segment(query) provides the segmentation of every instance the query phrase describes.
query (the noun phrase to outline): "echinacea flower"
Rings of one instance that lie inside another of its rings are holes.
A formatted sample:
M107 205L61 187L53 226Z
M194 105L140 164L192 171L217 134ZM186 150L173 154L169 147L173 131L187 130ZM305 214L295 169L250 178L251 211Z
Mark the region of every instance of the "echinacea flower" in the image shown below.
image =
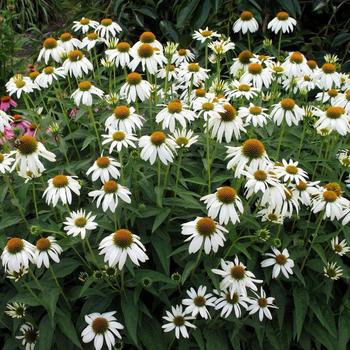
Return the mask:
M321 68L318 75L317 76L317 83L320 89L325 90L327 90L340 87L340 74L336 71L336 67L335 64L331 63L325 63Z
M257 105L256 105L250 102L249 107L240 107L238 111L238 114L240 117L244 122L244 126L247 126L252 124L254 127L264 127L264 125L266 125L268 120L270 119L270 115L266 113L267 109Z
M10 124L13 120L13 118L9 115L4 112L5 111L0 110L0 133L4 133L5 132L5 128L10 126Z
M209 30L208 26L204 29L200 29L193 32L195 33L192 35L193 39L200 41L202 43L204 43L210 41L215 37L220 38L221 35L214 31Z
M293 31L293 27L297 26L296 25L296 21L294 18L290 17L288 13L283 11L277 13L275 17L268 23L268 27L266 27L276 34L280 31L282 31L282 33L288 33Z
M57 263L61 262L59 256L63 251L62 249L53 236L43 237L38 239L36 243L34 254L34 262L39 269L43 264L46 268L50 268L50 259Z
M188 321L195 319L193 316L187 316L183 309L182 305L171 306L171 312L166 310L166 316L163 316L163 319L169 323L162 325L164 332L170 332L175 330L175 335L178 340L181 336L185 338L189 338L189 333L188 335L187 327L195 329L197 327Z
M298 161L294 162L291 158L288 163L285 159L282 159L282 164L280 165L275 166L275 169L277 174L279 178L282 178L282 182L283 181L287 183L294 183L298 185L302 180L303 182L307 181L308 177L307 173L302 168L298 167Z
M142 76L136 72L132 72L127 75L126 82L122 86L120 90L121 95L126 97L128 103L135 102L138 98L142 101L144 101L150 97L151 91L151 84L147 81L142 79Z
M47 88L51 85L52 85L54 81L59 79L60 78L65 78L65 72L63 67L56 68L52 66L48 66L44 68L43 68L42 72L35 78L34 82L39 86L43 88Z
M79 78L83 76L83 74L87 74L90 72L88 71L93 71L93 67L92 63L88 60L82 52L82 51L75 49L76 50L69 51L66 59L63 63L62 67L64 68L65 73L75 77L75 78Z
M275 208L272 206L266 206L268 207L264 208L257 212L257 217L261 217L261 221L264 222L268 221L269 222L276 224L282 225L284 220L284 216L281 214L280 210Z
M252 12L248 11L244 11L240 14L240 18L234 22L233 26L233 30L235 33L242 32L244 35L248 32L253 33L257 31L259 26L257 21L254 17Z
M285 75L294 77L298 77L311 74L311 71L307 63L307 61L305 57L302 53L298 51L294 51L289 53L282 65L283 66Z
M243 83L237 80L233 80L224 91L225 95L228 100L232 99L233 100L242 98L242 97L249 101L250 100L257 96L259 91L257 88L253 87L251 83Z
M150 136L146 135L142 136L139 140L139 147L142 148L140 155L141 159L147 161L149 160L151 164L155 163L157 156L158 156L161 162L166 165L170 162L173 162L173 159L176 147L176 143L163 132L161 131L155 131Z
M243 83L251 83L253 87L259 89L260 91L263 87L263 86L267 88L271 85L272 79L272 74L269 68L265 68L259 63L250 63L247 68L247 69L243 74L240 80Z
M294 266L294 262L289 256L288 250L285 248L282 252L277 249L278 248L272 247L271 248L274 254L270 253L267 253L264 255L269 257L261 262L261 266L264 268L273 265L272 278L276 278L279 276L280 272L288 279L290 274L291 276L293 273L292 269Z
M21 326L19 330L21 334L22 335L16 336L16 339L21 340L25 350L34 350L35 347L39 336L39 330L38 330L29 322L27 322L22 325Z
M105 139L102 141L102 145L105 145L110 143L109 149L109 153L111 154L115 148L118 153L124 148L136 148L136 144L134 143L138 140L137 139L133 134L122 130L118 130L110 129L108 134L103 134L101 137Z
M143 44L148 44L152 46L155 49L161 52L163 52L163 48L162 44L158 41L154 33L147 31L141 34L139 38L139 41L136 42L133 47L137 49L137 48Z
M246 310L248 307L247 301L249 298L239 294L240 293L234 292L232 296L229 291L219 290L221 291L214 290L214 293L218 295L218 297L215 302L215 310L221 310L220 315L221 317L226 318L230 316L233 310L236 318L240 318L242 316L242 312L241 307Z
M269 309L272 308L279 308L273 304L275 298L271 297L266 297L266 294L262 287L260 289L260 295L258 294L253 291L254 295L255 293L256 298L250 298L248 301L250 304L247 309L248 312L249 310L249 316L258 312L259 314L259 321L263 321L264 316L271 320L273 318Z
M25 175L29 171L35 175L42 173L45 169L45 168L38 157L42 157L52 162L56 160L55 154L46 150L45 146L33 136L26 135L19 137L17 144L16 158L11 170L12 171L17 167L19 168L19 172Z
M3 312L7 315L14 319L21 319L25 317L27 308L25 304L24 303L12 302L13 303L8 303L6 306L6 310Z
M97 158L93 165L87 170L86 175L88 176L92 173L91 178L92 176L92 181L97 181L95 180L100 179L103 183L111 179L109 178L118 179L120 175L120 173L118 167L120 168L121 164L111 157L101 155L101 156Z
M329 263L331 262L327 262L323 269L324 275L325 276L330 279L333 280L338 280L343 274L343 269L335 262Z
M127 229L118 229L118 230L104 238L99 245L100 255L104 255L104 261L109 266L113 267L118 265L118 269L121 270L125 264L127 257L137 266L140 266L140 262L144 262L148 260L148 257L145 252L146 250L144 246L141 242L140 237L134 234Z
M350 89L347 89L345 92L340 94L335 97L334 96L334 100L332 103L332 105L342 107L349 115L350 113ZM0 105L0 110L1 108L1 103Z
M1 255L2 263L5 271L12 271L19 272L21 269L29 267L29 263L34 261L34 246L30 243L23 239L17 237L13 237L8 240L4 249Z
M29 77L22 76L21 74L17 74L11 78L10 79L5 85L6 89L10 96L14 95L15 93L18 100L20 98L22 93L30 93L34 91L37 87Z
M81 31L84 35L86 33L91 29L96 29L99 24L98 22L85 17L83 17L78 21L73 21L73 24L72 29L77 32L77 31Z
M190 62L194 60L195 58L195 56L189 49L181 48L174 53L172 63L173 63L177 66L179 66L183 63L186 62Z
M222 226L209 217L197 217L195 220L182 224L182 235L190 236L184 242L190 241L189 248L189 254L195 253L203 248L206 254L209 254L212 250L215 254L220 247L224 246L224 243L226 239L225 234L229 232Z
M334 253L340 256L342 256L346 254L350 251L350 247L347 244L347 243L346 239L343 239L340 243L339 241L339 237L337 236L333 238L332 237L331 243L332 251L333 249Z
M183 130L178 129L173 132L173 134L169 136L177 145L177 147L182 148L188 148L192 145L198 141L198 135L193 136L193 131L191 130L181 129Z
M106 50L105 53L108 59L114 62L116 67L120 67L119 66L123 68L129 66L130 60L130 44L127 42L119 41L121 42L117 42L116 46L117 47Z
M51 57L57 63L61 62L63 54L65 53L65 49L61 46L60 46L55 38L50 37L46 39L45 39L43 43L43 48L40 50L39 55L37 61L39 62L44 58L45 65L46 63L47 65Z
M77 180L75 180L76 176L57 175L52 178L48 180L48 186L45 190L43 194L43 198L45 197L47 205L51 204L55 207L60 199L63 204L72 204L72 191L79 196L80 194L80 190L81 186Z
M197 63L191 63L185 62L181 64L179 72L178 78L180 82L184 83L185 86L189 86L191 83L196 86L208 79L208 73L207 75L208 70L203 68Z
M113 312L99 313L95 312L84 316L85 321L88 325L81 333L83 343L88 343L94 340L94 346L95 350L100 350L103 346L105 341L107 346L108 350L112 350L116 342L115 337L120 339L122 338L119 331L125 328L121 323L119 323L114 315L117 311L111 311Z
M94 47L95 49L96 44L102 41L104 39L99 38L98 34L96 32L92 32L87 34L85 34L87 35L83 38L81 43L80 46L81 49L86 48L87 51L91 51Z
M300 180L298 184L295 184L294 188L294 192L296 200L300 202L304 205L309 207L312 203L313 196L319 192L319 181L316 181L312 182Z
M207 287L200 285L197 291L193 288L190 288L187 292L188 298L182 300L182 304L186 306L184 313L187 314L191 314L194 318L199 314L202 318L206 319L210 318L210 314L207 307L214 307L214 301L217 299L210 293L206 293Z
M193 102L193 107L194 111L199 115L197 116L203 118L205 122L206 121L210 118L214 118L215 117L220 119L221 118L220 113L225 113L225 110L222 104L217 101L217 99L214 94L207 94L207 96L205 97L200 97L196 98Z
M131 193L128 188L123 186L119 184L114 180L110 180L105 182L100 190L95 190L88 193L88 197L93 197L94 201L97 197L97 206L98 208L102 202L102 209L105 213L109 209L114 213L119 203L119 199L129 204L131 200L129 196Z
M128 66L132 71L136 71L137 67L141 64L141 69L143 72L146 71L151 74L155 74L158 70L158 66L162 67L166 61L165 57L159 50L155 50L155 48L149 44L144 43L135 47L133 46L130 50L130 54L133 58L131 62L130 62Z
M239 53L238 57L233 59L233 63L230 68L230 74L237 78L242 76L244 72L246 72L248 69L249 64L254 63L252 62L253 54L250 50L243 50L243 51Z
M5 112L12 107L16 108L17 107L17 103L9 96L2 96L0 99L0 110L4 111Z
M122 29L119 24L113 21L113 20L109 18L105 18L101 20L99 25L95 28L95 30L101 38L108 40L115 37L118 33L122 31Z
M277 126L281 125L284 120L288 126L297 125L303 118L304 114L304 110L296 104L295 100L291 98L283 98L279 103L275 104L270 114Z
M83 105L87 106L91 106L93 102L93 96L91 95L95 95L101 98L103 97L104 93L102 90L96 87L89 81L83 81L78 84L78 89L73 92L71 96L72 99L74 99L74 103L78 106Z
M314 113L319 119L315 122L315 127L318 128L334 130L339 134L343 136L350 132L349 118L345 111L343 107L337 106L329 106L325 112L317 108L314 109Z
M96 229L98 225L95 221L96 216L89 212L86 214L85 210L81 209L77 211L71 211L70 216L65 218L67 220L62 224L66 225L63 228L67 235L71 235L74 237L80 235L81 239L85 239L87 231L91 231Z
M108 117L105 122L106 129L115 130L120 130L132 134L136 129L140 129L142 126L144 118L139 115L135 113L135 107L130 107L126 105L118 105L113 109L113 114Z
M71 51L75 49L79 49L81 46L81 41L78 39L73 37L71 33L67 32L65 32L61 34L59 39L57 42L59 46L63 47L66 52L67 52Z

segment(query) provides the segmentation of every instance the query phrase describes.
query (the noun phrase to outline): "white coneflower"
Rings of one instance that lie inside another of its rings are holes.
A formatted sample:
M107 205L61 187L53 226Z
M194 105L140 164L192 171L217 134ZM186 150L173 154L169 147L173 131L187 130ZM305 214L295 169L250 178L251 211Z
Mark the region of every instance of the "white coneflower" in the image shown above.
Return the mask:
M307 61L304 55L298 51L294 51L296 52L290 52L289 54L282 65L284 69L285 74L288 76L297 77L311 74L311 71L307 63Z
M337 236L333 238L332 237L331 244L332 249L337 255L342 256L346 254L350 251L350 247L347 244L347 243L346 239L343 239L340 243L339 241L339 237Z
M329 106L325 112L315 107L314 111L314 115L318 116L320 118L316 121L315 126L317 128L334 130L338 133L343 136L350 132L349 117L346 113L343 107L335 106Z
M210 41L215 37L220 38L221 34L218 34L217 32L209 30L208 26L204 29L200 29L193 32L195 33L192 35L193 39L200 41L202 43L204 43Z
M167 78L168 80L169 81L173 81L177 80L180 69L176 67L172 64L166 64L163 68L159 69L158 74L157 72L157 77L164 79Z
M221 276L223 279L220 283L220 288L223 290L229 289L230 294L232 298L235 292L246 297L248 288L254 291L257 291L256 283L262 283L262 281L255 279L255 275L251 272L247 270L245 265L240 262L236 255L234 262L226 261L223 259L221 259L221 270L217 269L212 269L212 272Z
M200 117L204 119L206 122L209 118L214 117L221 119L220 113L225 113L225 110L222 104L218 100L215 96L214 94L210 94L208 93L206 97L200 97L196 98L193 102L193 107L194 111L198 114L198 117Z
M56 161L56 157L54 153L47 151L43 144L37 140L34 136L24 135L19 138L17 144L16 158L11 170L12 172L17 166L20 173L25 177L25 176L29 170L32 173L36 176L42 173L45 169L39 158L39 156L44 158L52 162Z
M57 42L59 46L63 47L66 52L72 51L73 50L77 48L78 49L79 49L81 45L81 41L78 39L73 37L71 33L67 32L66 32L62 34L61 33L60 38Z
M247 68L247 70L242 76L240 80L243 83L252 83L253 87L254 87L260 90L264 87L268 88L271 84L272 80L272 74L270 69L269 68L265 68L259 63L250 63Z
M279 276L280 272L288 279L290 274L291 276L293 273L292 269L294 266L294 262L289 256L288 250L285 248L282 252L277 249L278 248L272 247L271 248L273 252L274 253L267 253L264 255L269 257L261 262L261 267L265 268L273 265L272 276L272 278L276 278Z
M195 58L195 56L189 49L181 48L174 53L172 63L173 63L177 66L179 66L183 63L186 62L190 62L194 60Z
M296 89L302 92L304 91L309 92L315 89L316 85L315 80L314 82L313 78L308 75L305 75L298 78L297 77L296 84L295 89Z
M139 40L139 41L134 44L135 49L136 48L139 46L143 44L148 44L150 45L161 52L163 52L163 47L161 43L157 40L155 34L151 32L144 32L140 35Z
M278 203L275 207L276 209L280 211L282 215L288 218L291 218L295 210L296 214L298 214L300 207L299 203L296 197L294 188L285 188L285 198L280 205ZM272 202L271 200L271 205L273 205Z
M83 81L78 84L78 89L73 92L71 96L72 99L74 99L74 103L78 106L83 105L87 106L91 106L93 102L93 98L92 95L95 95L99 97L99 98L103 98L104 92L100 89L92 85L93 84L89 81Z
M90 70L93 71L93 66L92 64L85 56L80 50L73 50L68 52L66 60L63 63L63 67L65 71L65 73L75 77L75 78L79 78L83 76L83 73L87 75Z
M9 115L4 112L5 111L0 110L0 132L3 133L4 133L6 127L10 127L10 124L13 120L13 118Z
M88 197L93 197L94 201L97 197L97 206L98 208L102 202L102 209L105 213L109 209L114 213L119 203L119 197L123 201L129 204L131 203L130 197L131 193L128 188L123 186L119 184L114 180L110 180L105 182L100 190L95 190L88 193Z
M23 303L14 302L10 303L7 303L6 305L6 309L4 312L4 313L12 318L21 319L25 317L27 308L25 304Z
M180 67L178 78L180 82L184 83L185 86L190 86L191 82L196 86L197 86L203 82L207 79L208 79L208 70L203 68L197 63L190 63L184 62Z
M235 33L242 32L244 35L248 32L253 33L257 31L259 26L257 21L254 17L252 12L248 11L244 11L240 14L240 18L234 22L233 26L233 30Z
M71 235L74 237L80 235L82 239L86 239L85 238L87 231L95 230L99 225L94 221L96 217L90 212L86 213L82 208L77 211L71 211L70 216L65 218L66 221L62 223L66 226L63 228L67 235Z
M162 128L171 130L169 132L174 132L176 128L176 121L180 124L182 128L186 128L187 124L191 122L196 118L196 114L192 111L178 99L177 99L167 103L169 104L156 115L156 123L162 123Z
M189 288L191 289L186 291L189 298L181 300L183 305L187 306L184 312L186 314L190 314L195 317L199 314L202 318L206 319L210 318L210 314L207 307L215 307L214 303L216 299L211 293L206 293L207 287L200 285L197 291L193 288Z
M266 207L268 208L264 208L257 212L257 217L261 217L261 221L264 222L269 221L269 222L277 224L282 225L284 220L284 216L279 212L281 211L271 206Z
M304 181L303 182L307 181L308 177L307 173L302 168L298 167L298 161L294 162L291 158L288 163L284 158L281 165L274 166L277 174L278 176L279 177L283 179L281 180L287 183L294 183L299 184L300 181Z
M46 88L53 84L54 81L59 79L60 78L65 78L65 72L63 68L63 67L56 68L52 66L46 66L42 71L35 79L34 82L39 86L43 88Z
M96 29L99 23L98 22L85 17L83 17L78 21L73 21L73 24L72 29L75 31L80 31L84 34L88 32L91 29Z
M128 42L124 42L120 41L121 42L117 42L116 46L117 47L106 50L105 53L109 60L113 61L115 63L116 67L120 67L119 66L123 68L128 66L130 62L130 45Z
M34 255L34 261L39 269L43 264L46 268L50 268L50 259L59 264L60 260L59 255L63 252L62 248L58 244L56 240L52 235L48 237L43 237L38 239L36 243Z
M121 130L109 129L109 134L103 134L101 137L105 139L102 141L102 145L110 144L109 149L109 153L111 154L115 148L118 153L124 148L130 148L128 147L137 148L136 143L138 139L134 136L134 134Z
M100 179L103 183L111 179L117 179L120 177L120 173L118 168L120 168L121 164L111 157L101 155L101 156L97 158L93 165L87 170L86 174L88 177L91 173L92 181L97 181L95 180Z
M243 296L236 292L231 296L231 292L220 290L221 291L214 290L214 293L219 296L215 302L215 310L221 310L220 316L226 318L230 316L233 310L236 317L240 318L242 314L241 306L244 310L248 308L247 302L248 298Z
M259 312L259 321L263 321L264 316L271 320L272 318L271 312L270 312L269 308L279 308L273 304L275 298L271 297L266 297L266 294L262 287L260 289L260 295L256 293L253 291L254 295L255 293L256 298L250 298L248 301L250 304L247 309L248 312L249 310L249 315L255 314L255 313Z
M22 93L30 93L34 91L37 87L37 86L29 77L25 77L20 74L17 74L11 78L10 79L5 85L6 89L10 96L14 95L15 93L18 100L20 98Z
M63 56L65 52L65 50L62 46L58 45L58 44L57 40L51 37L46 39L45 39L43 43L43 47L40 51L39 54L37 61L40 62L44 57L44 61L47 65L51 57L57 63L61 62Z
M339 91L336 89L329 89L329 90L317 93L315 98L317 102L318 101L319 101L323 103L329 103L332 105L339 105L335 103L336 99L339 94Z
M34 256L34 246L30 243L23 239L17 237L13 237L8 240L4 249L1 255L2 262L3 268L4 266L5 271L12 271L19 272L23 268L25 269L29 267L29 263L33 262Z
M80 48L86 48L87 51L91 51L96 45L97 43L102 41L102 39L98 37L98 34L94 32L90 33L88 33L83 39L81 43Z
M43 194L43 199L45 196L46 204L56 206L59 200L61 200L63 204L72 204L72 191L79 196L80 194L80 190L81 186L77 180L74 179L78 176L74 176L58 175L48 180L48 186L45 190Z
M192 135L194 134L192 130L188 130L184 129L180 130L181 129L178 129L174 131L173 135L169 135L170 139L172 139L177 145L177 147L182 148L188 148L192 145L198 141L198 135Z
M252 62L253 54L250 50L243 50L243 51L239 53L238 57L233 59L233 63L234 62L230 68L230 74L237 78L237 77L241 77L243 73L247 71L248 67Z
M202 247L207 255L212 251L216 253L220 247L224 246L224 243L226 239L224 234L228 232L224 227L220 225L211 218L209 217L197 217L195 220L182 224L182 235L190 236L184 241L186 242L190 241L189 248L189 252L190 254L198 252Z
M350 88L343 93L339 94L336 98L335 96L333 103L332 101L332 105L338 106L342 107L350 116Z
M213 51L215 59L223 57L228 51L236 49L235 48L235 44L228 39L229 40L225 40L215 41L209 44L208 47Z
M258 168L270 163L269 157L266 152L264 144L260 141L256 139L248 139L240 146L236 147L226 146L227 150L227 157L225 157L230 159L227 165L227 169L235 169L235 177L240 177L244 170L247 165L257 169Z
M141 159L148 161L153 165L158 155L161 162L166 165L170 162L173 162L174 152L175 154L176 143L172 139L167 137L165 133L161 131L154 131L150 136L146 135L142 136L139 140L139 147L142 148L140 155Z
M244 126L247 126L252 124L254 127L265 127L263 126L267 124L268 119L270 119L270 115L266 113L268 108L264 108L260 106L251 103L250 102L249 107L240 107L238 111L238 115L244 120Z
M183 309L182 305L178 305L174 307L171 307L171 312L166 310L166 316L163 316L163 319L169 323L162 325L164 332L170 332L175 330L175 335L178 340L181 336L185 338L190 338L186 327L195 328L197 327L188 321L195 318L192 316L187 316Z
M81 333L83 343L88 343L94 340L94 346L95 350L100 350L103 346L105 341L108 350L112 350L116 342L115 337L120 339L122 338L119 331L125 328L121 323L119 323L114 315L117 312L115 311L104 313L99 313L95 312L85 316L85 321L88 325Z
M252 63L257 63L261 64L265 67L270 67L277 62L274 61L275 57L270 56L262 54L253 54L253 58L251 59Z
M114 22L113 21L113 20L109 18L105 18L100 21L100 24L96 27L95 31L99 34L100 37L105 39L108 40L115 37L118 33L122 31L122 29L118 23Z
M321 68L321 69L317 77L317 83L320 89L324 90L328 90L334 88L339 88L340 86L340 76L338 72L336 70L336 65L332 63L325 63Z
M6 273L6 278L7 278L15 282L15 283L19 281L22 277L28 274L29 269L22 266L19 271L9 270L5 271Z
M329 263L331 262L327 262L323 269L324 273L325 274L323 275L332 280L338 280L343 274L343 269L335 262Z
M269 29L276 34L280 31L282 31L282 33L287 33L292 32L294 27L295 27L297 22L294 18L291 18L287 12L282 11L277 13L275 17L268 23L268 29Z
M126 97L128 103L135 102L138 98L143 101L149 98L151 93L151 84L147 81L142 79L142 77L139 73L133 72L128 74L126 81L122 86L120 90L121 95Z
M239 215L243 213L244 210L242 202L238 195L236 190L229 186L224 186L218 188L214 194L210 194L205 196L200 199L202 201L207 205L208 215L214 219L219 217L219 223L222 224L227 225L230 220L234 224L240 222Z
M140 266L140 262L144 262L148 260L148 257L145 252L146 250L144 246L140 241L140 237L134 234L130 231L126 229L119 229L102 240L99 245L100 255L104 255L104 261L109 266L113 267L117 265L119 270L122 270L128 256L135 265Z
M253 87L251 83L243 83L237 80L235 80L229 84L227 89L224 92L227 99L239 99L243 97L248 101L252 99L258 95L258 89Z
M232 105L228 103L221 105L225 112L220 112L219 115L216 114L209 117L208 124L209 130L211 130L211 137L216 139L220 144L224 136L226 143L230 143L234 136L237 141L241 136L241 132L245 133L246 129L244 128L242 119L238 114L236 108Z
M119 130L124 131L127 133L133 133L136 129L140 129L142 127L144 118L139 115L135 113L135 107L129 107L125 105L119 105L114 108L113 113L106 119L105 124L106 129L113 130Z
M313 196L319 192L319 181L312 182L304 181L300 180L298 184L295 184L293 193L295 196L296 200L306 206L311 206Z
M283 98L279 103L275 104L270 114L277 126L281 126L283 119L288 126L297 125L303 118L304 114L304 110L296 104L295 100L291 98Z
M39 336L39 330L35 329L35 327L29 322L27 322L22 325L21 326L19 330L22 335L16 336L16 339L21 340L25 350L34 350L35 347Z
M163 53L158 50L155 50L154 47L149 44L144 43L135 47L133 46L130 50L130 54L133 59L128 66L134 72L141 63L141 70L149 72L151 74L155 74L158 70L158 66L162 67L166 61L165 57L164 57Z

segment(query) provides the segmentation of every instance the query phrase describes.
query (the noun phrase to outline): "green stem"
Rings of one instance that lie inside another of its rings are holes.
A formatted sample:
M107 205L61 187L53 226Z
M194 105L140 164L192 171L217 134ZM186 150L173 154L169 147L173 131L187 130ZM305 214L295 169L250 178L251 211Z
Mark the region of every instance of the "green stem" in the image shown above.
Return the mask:
M249 29L247 33L248 43L248 48L250 52L251 50L251 39Z
M96 123L93 112L92 107L90 107L89 110L89 112L91 120L92 123L96 134L98 144L100 153L102 154L102 145L100 139L99 133L98 132Z
M279 158L280 150L283 138L285 131L285 127L286 123L284 119L283 118L282 122L280 135L277 149L276 156L276 160L280 159Z
M303 129L299 145L298 150L297 158L295 159L299 159L300 157L301 152L305 136L307 123L305 119L303 122Z
M207 167L208 185L208 194L212 193L211 192L211 174L210 149L210 139L209 124L207 120L206 135L206 147L207 163Z
M183 151L184 150L180 149L178 161L177 165L176 178L174 192L174 198L176 198L178 186L180 171L181 167L181 163L183 155Z
M278 47L277 58L277 60L280 54L280 52L282 37L282 30L280 30L279 33Z
M157 164L157 183L158 187L160 187L161 181L161 163L159 158L158 157Z
M51 265L50 264L49 269L50 271L57 287L59 290L69 310L71 308L70 304L64 293L64 292L60 284L59 283L55 273Z
M37 220L39 218L38 211L36 196L36 192L34 180L32 182L32 187L33 199L35 210Z

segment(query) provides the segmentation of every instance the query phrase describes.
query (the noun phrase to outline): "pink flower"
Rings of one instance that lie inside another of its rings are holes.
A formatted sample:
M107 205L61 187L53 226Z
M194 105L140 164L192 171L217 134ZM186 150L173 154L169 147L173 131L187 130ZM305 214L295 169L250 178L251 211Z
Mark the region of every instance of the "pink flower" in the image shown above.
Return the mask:
M1 135L0 140L0 144L3 144L9 140L12 140L14 137L14 133L11 127L6 126L4 129L4 133L2 134Z
M24 119L23 118L21 115L18 114L14 115L13 116L13 121L11 124L12 128L19 131L20 136L25 135L33 136L35 132L35 127L28 121Z
M77 115L78 111L79 110L75 107L74 107L70 110L69 115L72 119L73 118Z
M17 103L9 96L2 96L0 100L0 110L4 111L5 113L12 105L12 107L16 107L17 105Z

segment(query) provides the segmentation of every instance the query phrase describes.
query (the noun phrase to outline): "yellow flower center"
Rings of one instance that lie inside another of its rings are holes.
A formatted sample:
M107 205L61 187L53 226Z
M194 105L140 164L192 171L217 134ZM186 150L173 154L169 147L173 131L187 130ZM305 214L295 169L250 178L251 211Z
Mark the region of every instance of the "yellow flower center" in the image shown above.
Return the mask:
M311 80L310 76L309 75L305 75L303 78L305 82L306 81L310 82Z
M288 174L290 174L294 175L298 173L298 168L296 166L292 165L287 165L287 167L285 169Z
M11 99L11 97L9 96L3 96L2 98L1 96L1 101L5 103L8 103Z
M178 100L174 100L168 104L167 109L168 107L168 112L172 114L175 113L180 113L182 110L182 103Z
M81 228L86 226L87 222L86 218L84 217L80 217L76 218L74 222L75 226L79 227Z
M277 221L278 218L276 214L272 213L268 214L267 218L271 221Z
M257 63L251 63L250 65L249 63L248 69L249 73L254 75L261 74L262 70L263 69L261 64Z
M156 40L156 36L151 32L143 32L140 36L140 38L139 38L142 43L152 43Z
M290 98L286 98L282 100L281 100L280 104L283 109L286 110L293 110L293 109L295 105L296 104L294 99Z
M199 72L200 68L198 64L199 63L192 63L188 64L188 71L191 72Z
M210 102L206 102L202 104L202 109L206 111L209 111L214 109L214 104Z
M328 190L333 191L338 195L336 196L340 196L342 191L341 188L340 184L339 184L335 182L330 182L332 183L329 183L323 186Z
M100 156L102 157L97 158L96 163L99 168L107 168L110 164L110 160L109 158L105 156Z
M188 144L189 140L185 137L179 137L176 139L176 143L181 147L186 146Z
M223 107L225 111L226 112L220 113L220 114L222 121L227 122L231 121L235 119L237 114L236 108L230 104L225 104Z
M4 156L1 152L0 154L0 162L1 164L4 160Z
M259 306L262 308L263 308L267 307L268 303L267 299L265 298L259 298L257 301Z
M18 238L13 238L9 239L6 245L7 249L10 254L14 254L18 253L22 251L24 247L24 243L22 239Z
M336 97L338 95L338 91L335 89L331 89L327 91L328 95L331 97Z
M91 325L94 332L94 333L99 335L103 334L108 330L109 324L107 320L105 318L101 317L97 317L92 323Z
M205 89L204 89L198 88L200 89L196 89L195 92L196 97L205 97L206 93Z
M118 187L118 186L117 182L113 180L108 180L110 181L105 182L103 186L103 188L106 194L107 193L115 193L117 191Z
M25 81L21 79L17 79L15 82L17 88L19 89L25 86L26 85Z
M38 143L34 136L25 135L19 138L19 140L18 149L21 154L25 155L29 155L33 153L37 150L38 146Z
M245 92L250 91L251 88L250 87L248 84L240 84L238 88L239 91L243 91Z
M130 46L128 42L119 42L117 45L117 50L120 52L128 52L130 48Z
M336 66L334 64L330 63L324 63L322 67L322 71L326 74L331 74L335 72L336 70Z
M88 25L90 22L91 21L87 18L83 18L79 21L81 25Z
M78 84L80 85L78 85L80 90L82 91L86 91L90 90L91 86L92 86L91 82L87 81L83 81Z
M254 178L258 181L265 181L267 179L267 175L266 171L262 170L258 170L254 172Z
M129 247L132 243L133 241L132 234L129 230L125 229L120 229L116 231L113 236L113 240L114 242L118 247L125 248Z
M182 48L183 49L178 49L178 55L181 56L186 56L187 52L187 50Z
M249 110L250 114L257 115L261 114L262 110L262 108L258 106L253 106L249 108Z
M197 296L193 299L193 303L198 307L201 307L205 305L206 301L206 299L202 296Z
M87 38L92 41L97 39L98 37L97 33L93 32L87 34Z
M72 37L71 33L67 32L66 32L62 34L61 35L60 37L61 41L65 42L71 40L72 38Z
M240 280L244 279L245 275L245 268L243 266L239 265L236 265L232 267L230 271L231 275L232 278L236 280Z
M346 100L349 101L350 101L350 89L348 89L345 93Z
M275 66L272 68L275 73L278 74L282 73L284 72L284 68L281 66Z
M50 249L51 245L51 243L49 239L47 238L40 238L36 243L36 248L40 251L46 251Z
M278 254L280 255L276 255L275 258L277 264L281 265L285 265L287 261L286 255L285 257L283 254Z
M148 58L152 57L154 53L154 49L151 45L147 44L141 44L138 49L138 53L141 58Z
M230 304L237 304L239 300L239 294L235 292L231 298L231 294L232 293L228 292L225 297L226 297L226 301Z
M242 148L243 154L250 159L255 159L259 158L263 156L265 152L265 148L262 142L256 139L248 139L243 143Z
M183 316L176 316L173 318L173 322L176 327L179 327L184 326L185 322L185 320Z
M166 71L171 72L173 72L175 70L175 66L171 64L167 64L165 67Z
M237 196L237 193L235 189L231 187L227 186L224 186L217 190L217 191L216 195L218 200L223 203L228 204L232 203L236 200Z
M48 66L44 68L43 71L45 74L49 75L53 73L54 71L54 67L50 66Z
M213 33L212 31L208 30L204 30L200 32L202 36L208 38L206 37L210 37Z
M308 67L313 70L316 68L317 68L317 62L313 60L308 60L307 63Z
M296 187L299 191L303 191L307 189L307 183L303 181L299 181L299 182L296 186Z
M29 77L33 80L41 73L37 71L34 71L29 73Z
M325 190L327 191L323 192L323 197L326 202L332 202L336 201L337 197L338 197L336 192L335 192L331 190Z
M296 51L292 53L290 57L290 62L297 64L301 64L303 61L303 55L298 51Z
M83 57L83 53L79 50L73 50L68 53L68 57L70 61L75 62L81 60Z
M57 47L57 43L56 39L55 39L51 37L46 39L45 40L43 44L44 48L47 49L53 49Z
M131 85L135 85L139 84L142 80L142 76L138 73L134 72L133 73L129 73L127 77L127 82Z
M326 114L327 118L333 119L337 119L341 117L345 112L344 108L335 106L332 106L327 109Z
M115 131L112 136L113 140L116 141L121 141L125 139L125 133L122 131Z
M243 64L247 64L251 61L250 60L253 56L252 52L249 50L245 50L241 52L238 57L239 61Z
M124 119L128 118L130 114L130 110L128 106L124 105L120 105L122 106L117 106L114 110L114 114L115 118L120 119Z
M151 142L156 146L159 146L165 142L166 138L166 136L164 132L160 131L156 131L152 133L150 137Z
M289 14L287 12L283 11L279 12L276 15L277 19L281 21L283 21L288 20L289 16Z
M201 218L197 221L196 228L198 232L201 236L206 236L204 237L210 236L214 233L216 229L216 225L214 221L209 217L205 217Z
M57 175L52 179L52 183L54 187L59 188L66 187L68 184L68 180L67 176L63 175Z
M112 23L113 22L112 19L108 18L103 19L101 21L101 25L105 26L106 27L110 26Z
M252 19L253 17L253 16L252 12L248 11L243 11L240 16L240 19L243 21L248 21Z

